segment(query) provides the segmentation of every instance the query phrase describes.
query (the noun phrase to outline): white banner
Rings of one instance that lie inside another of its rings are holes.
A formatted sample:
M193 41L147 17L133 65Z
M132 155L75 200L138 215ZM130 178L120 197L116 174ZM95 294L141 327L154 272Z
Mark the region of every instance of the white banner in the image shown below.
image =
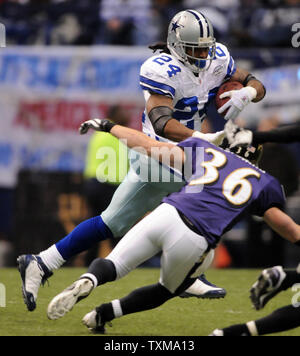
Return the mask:
M11 187L15 185L18 171L23 168L42 170L82 171L84 166L85 150L88 137L79 136L78 127L84 121L93 117L105 117L110 104L120 104L131 114L131 127L140 128L144 101L139 84L139 72L141 64L152 53L145 48L107 47L12 47L0 50L0 186Z

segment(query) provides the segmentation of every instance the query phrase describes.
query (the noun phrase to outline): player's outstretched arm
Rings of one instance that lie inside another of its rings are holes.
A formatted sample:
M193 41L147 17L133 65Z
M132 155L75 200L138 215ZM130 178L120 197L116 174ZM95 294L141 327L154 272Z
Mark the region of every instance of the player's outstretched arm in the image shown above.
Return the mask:
M170 162L170 166L178 168L181 167L184 161L185 157L183 150L179 147L172 143L156 141L139 131L130 128L115 124L107 119L94 119L84 122L79 129L80 134L86 134L90 128L96 131L101 131L109 133L121 140L130 148L147 155L161 162Z
M291 143L300 141L300 124L294 124L282 127L277 128L269 131L253 131L245 129L239 127L231 121L228 121L225 126L225 133L228 140L232 147L248 145L253 144L251 145L261 144L269 142L276 143Z
M300 226L290 217L282 211L276 207L272 207L265 212L264 217L265 222L282 237L295 244L300 245Z
M263 132L257 131L258 132L253 132L253 143L264 143L268 142L279 143L286 143L299 142L300 140L300 124L293 124L287 126L281 127L268 131Z

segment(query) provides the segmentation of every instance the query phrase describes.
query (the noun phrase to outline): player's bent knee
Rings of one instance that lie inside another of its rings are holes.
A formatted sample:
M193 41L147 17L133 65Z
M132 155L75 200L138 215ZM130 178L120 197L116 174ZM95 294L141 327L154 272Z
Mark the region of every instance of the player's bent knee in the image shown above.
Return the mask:
M114 265L116 274L116 280L123 278L125 276L135 268L131 268L123 264L119 259L114 257L110 255L108 255L106 259L110 261Z
M116 270L114 263L110 260L102 258L96 258L91 264L88 270L88 273L90 273L94 275L97 279L99 285L116 280L117 275Z
M163 285L160 282L152 286L153 290L152 291L153 293L151 294L156 296L156 300L160 302L161 304L170 299L175 297L176 295L165 286Z

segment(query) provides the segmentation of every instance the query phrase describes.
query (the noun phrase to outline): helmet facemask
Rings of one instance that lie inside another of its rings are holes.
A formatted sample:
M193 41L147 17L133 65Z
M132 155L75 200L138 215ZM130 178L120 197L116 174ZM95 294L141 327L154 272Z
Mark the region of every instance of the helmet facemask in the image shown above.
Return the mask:
M182 50L185 55L184 61L186 66L190 68L194 73L198 73L202 71L205 71L209 69L212 63L212 61L215 57L216 48L215 43L215 39L214 41L201 43L201 45L184 44L180 45L182 46ZM199 49L203 50L207 50L207 56L202 58L196 55L197 50L199 50Z

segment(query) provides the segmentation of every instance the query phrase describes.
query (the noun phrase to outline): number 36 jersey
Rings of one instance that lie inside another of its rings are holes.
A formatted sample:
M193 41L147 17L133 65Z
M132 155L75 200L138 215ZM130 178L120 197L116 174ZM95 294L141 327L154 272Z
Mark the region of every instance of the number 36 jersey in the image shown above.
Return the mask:
M233 59L224 45L216 43L216 55L210 67L207 71L200 72L199 76L195 76L185 65L169 54L163 53L151 57L145 61L141 68L140 75L140 85L144 92L146 102L152 92L169 97L173 99L173 118L177 120L182 124L191 129L199 131L201 127L201 123L205 117L206 106L209 100L214 97L219 87L225 79L229 79L236 71L236 67ZM170 141L165 138L156 135L152 125L145 109L143 116L143 132L149 136L158 140L165 141Z
M176 207L197 229L207 240L210 246L215 246L223 234L232 228L246 211L254 215L263 216L266 210L272 207L283 208L285 201L284 191L278 180L235 154L218 147L198 138L190 138L177 144L184 149L186 158L184 173L187 183L181 190L166 197L163 201Z

